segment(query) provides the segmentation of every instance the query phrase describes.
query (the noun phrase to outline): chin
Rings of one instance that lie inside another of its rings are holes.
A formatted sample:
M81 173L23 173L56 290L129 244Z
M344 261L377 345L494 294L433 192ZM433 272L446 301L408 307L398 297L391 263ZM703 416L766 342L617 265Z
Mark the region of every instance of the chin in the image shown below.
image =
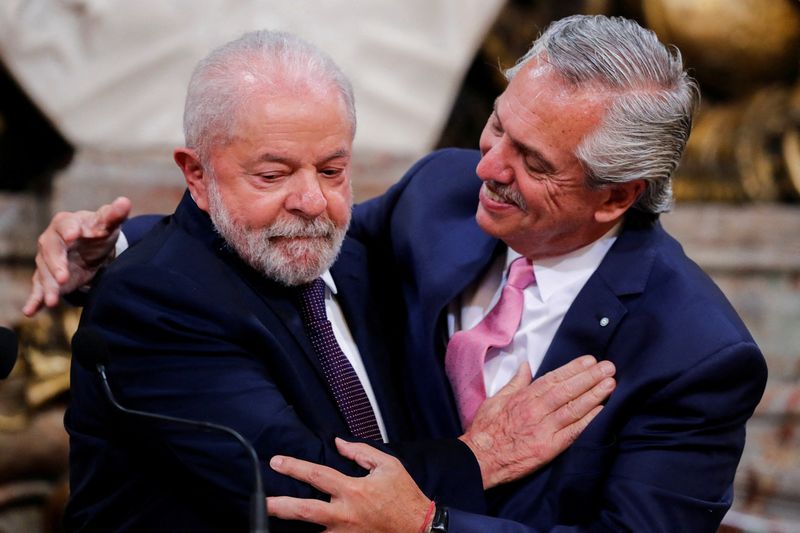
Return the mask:
M261 257L259 270L268 277L288 286L293 286L305 284L321 276L330 266L335 258L331 250L316 250L311 247L286 247L277 246Z
M493 237L498 239L502 239L502 234L500 231L499 225L493 216L488 213L479 205L475 218L478 225L484 232Z

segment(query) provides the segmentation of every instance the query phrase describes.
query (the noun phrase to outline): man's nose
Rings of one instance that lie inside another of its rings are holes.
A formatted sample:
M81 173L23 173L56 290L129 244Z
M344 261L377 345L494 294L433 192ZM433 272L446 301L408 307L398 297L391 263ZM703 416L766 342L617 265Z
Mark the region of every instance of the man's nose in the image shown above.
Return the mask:
M513 179L513 170L510 164L512 151L505 141L501 139L494 143L488 150L483 153L480 161L476 169L477 175L484 181L496 181L502 183L510 183Z
M285 208L289 211L298 216L309 219L313 219L323 214L327 206L327 201L324 195L317 177L316 172L302 171L295 174L292 178L292 190L287 197L285 203Z

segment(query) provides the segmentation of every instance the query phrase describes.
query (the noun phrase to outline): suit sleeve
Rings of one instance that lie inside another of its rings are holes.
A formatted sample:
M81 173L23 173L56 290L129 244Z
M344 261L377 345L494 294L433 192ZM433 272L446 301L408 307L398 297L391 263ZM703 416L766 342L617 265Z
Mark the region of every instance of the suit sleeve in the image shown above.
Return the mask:
M400 181L391 186L386 192L379 196L354 206L352 219L348 234L368 247L371 254L376 247L383 248L389 244L391 231L391 222L395 206L413 178L419 171L439 156L440 152L434 152L419 161L409 170Z
M444 503L462 501L469 502L471 510L482 510L485 506L479 465L469 448L458 439L440 439L414 442L391 443L390 447L428 496ZM447 151L437 151L420 160L409 169L402 179L380 196L354 206L352 219L348 235L362 243L367 248L372 265L378 265L379 275L386 275L396 264L392 239L394 210L413 180L420 172L433 163L443 165ZM403 297L395 292L396 285L386 281L380 284L381 300L388 302L396 302ZM389 313L405 313L404 307L393 304ZM384 318L391 323L404 323L405 317ZM425 372L425 368L411 371Z
M753 413L765 387L767 372L763 357L753 341L742 341L724 347L709 355L658 390L644 404L640 412L635 412L620 431L618 448L604 489L597 521L608 528L624 528L632 530L674 531L676 524L685 524L695 531L715 531L732 501L732 488L735 472L744 447L746 422Z

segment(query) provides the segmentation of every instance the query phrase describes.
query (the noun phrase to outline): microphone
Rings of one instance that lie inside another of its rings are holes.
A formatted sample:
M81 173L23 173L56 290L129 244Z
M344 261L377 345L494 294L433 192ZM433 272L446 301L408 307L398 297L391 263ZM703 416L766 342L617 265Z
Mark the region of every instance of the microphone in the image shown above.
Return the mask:
M8 376L15 365L18 353L18 342L17 335L11 329L0 326L0 379L4 379Z
M94 327L80 327L72 339L72 354L81 366L91 372L96 371L100 376L105 394L114 408L126 414L158 420L187 425L206 431L214 431L224 433L238 441L247 452L251 459L254 472L254 490L251 498L250 519L250 533L268 533L266 514L266 502L258 457L252 445L237 431L229 427L209 422L192 420L137 410L129 409L118 403L111 390L106 371L109 351L108 346L102 334Z

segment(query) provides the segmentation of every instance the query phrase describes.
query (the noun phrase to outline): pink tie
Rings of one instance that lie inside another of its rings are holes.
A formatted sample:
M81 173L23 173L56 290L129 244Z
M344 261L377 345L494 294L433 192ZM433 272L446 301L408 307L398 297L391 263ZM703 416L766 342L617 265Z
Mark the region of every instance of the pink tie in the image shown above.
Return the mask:
M463 428L468 428L478 408L486 398L483 374L483 368L487 350L492 347L504 347L510 343L519 326L523 308L524 298L523 290L535 281L531 263L525 257L520 257L511 264L506 284L497 303L483 319L473 329L456 332L448 343L445 360L445 368L455 394Z

